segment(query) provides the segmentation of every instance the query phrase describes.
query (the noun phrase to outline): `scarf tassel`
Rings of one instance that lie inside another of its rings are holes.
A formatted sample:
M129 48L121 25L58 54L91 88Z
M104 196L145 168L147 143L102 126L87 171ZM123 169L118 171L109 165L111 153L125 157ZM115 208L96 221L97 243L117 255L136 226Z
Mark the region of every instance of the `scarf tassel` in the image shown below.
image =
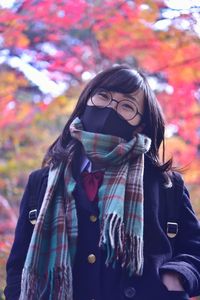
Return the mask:
M113 267L115 267L116 260L119 260L121 257L121 267L126 268L129 272L129 276L133 275L134 273L139 276L141 276L143 272L143 239L138 236L134 236L130 234L125 234L125 229L124 224L121 218L116 214L110 214L112 215L107 215L102 223L101 230L100 238L99 247L103 247L107 251L107 255L105 263L107 267L111 262Z
M125 264L127 269L129 270L129 276L131 276L134 274L140 276L142 275L143 271L144 260L143 257L143 240L138 236L130 236L128 237L129 241L129 250L127 255L127 259Z
M58 267L53 270L51 270L46 274L42 277L39 278L37 274L29 268L24 268L22 275L22 281L21 288L23 291L20 296L19 300L29 299L30 300L35 300L35 299L39 300L48 298L50 300L58 299L69 300L73 299L72 276L71 267L67 267L59 268Z

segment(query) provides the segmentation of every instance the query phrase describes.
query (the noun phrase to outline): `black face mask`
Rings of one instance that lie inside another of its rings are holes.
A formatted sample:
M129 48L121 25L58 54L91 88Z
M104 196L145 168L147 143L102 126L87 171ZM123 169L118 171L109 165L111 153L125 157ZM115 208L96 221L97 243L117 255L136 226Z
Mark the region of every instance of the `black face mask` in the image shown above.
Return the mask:
M108 134L120 137L125 139L128 141L132 139L133 137L133 132L139 125L133 126L135 125L130 125L126 120L121 118L117 112L113 109L108 107L102 108L97 107L93 106L86 106L84 112L80 117L80 119L83 125L84 130L91 132L97 133Z

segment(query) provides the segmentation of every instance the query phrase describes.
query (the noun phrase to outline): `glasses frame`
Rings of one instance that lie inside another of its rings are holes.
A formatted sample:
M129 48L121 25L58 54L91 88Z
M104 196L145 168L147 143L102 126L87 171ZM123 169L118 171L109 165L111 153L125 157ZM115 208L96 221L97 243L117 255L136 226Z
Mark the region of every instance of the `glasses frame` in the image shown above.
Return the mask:
M113 101L117 103L116 110L120 117L121 117L127 121L131 121L132 120L138 115L142 118L141 119L138 125L142 123L143 119L143 114L141 114L138 110L137 106L136 106L134 102L134 104L136 108L136 112L134 116L129 119L123 117L118 111L118 107L119 103L123 102L124 101L129 102L133 104L133 102L129 100L121 100L119 101L114 98L113 97L111 92L104 89L99 89L95 91L91 96L91 101L95 107L104 108L109 106ZM110 102L105 106L100 106L96 105L93 101L93 97L99 93L101 91L105 92L105 93L110 95Z

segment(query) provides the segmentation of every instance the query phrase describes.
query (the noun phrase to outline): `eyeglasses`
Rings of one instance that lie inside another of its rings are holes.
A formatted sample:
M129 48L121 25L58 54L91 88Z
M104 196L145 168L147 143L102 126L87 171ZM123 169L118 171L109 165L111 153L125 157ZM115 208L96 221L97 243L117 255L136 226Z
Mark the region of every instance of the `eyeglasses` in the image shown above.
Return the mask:
M118 101L112 97L112 93L103 89L98 89L91 97L91 101L94 105L94 106L102 108L108 107L111 103L113 101L115 101L117 104L116 109L118 114L122 116L125 120L129 121L133 119L138 115L139 115L142 121L142 114L139 112L137 107L135 103L129 100L121 99L123 100Z

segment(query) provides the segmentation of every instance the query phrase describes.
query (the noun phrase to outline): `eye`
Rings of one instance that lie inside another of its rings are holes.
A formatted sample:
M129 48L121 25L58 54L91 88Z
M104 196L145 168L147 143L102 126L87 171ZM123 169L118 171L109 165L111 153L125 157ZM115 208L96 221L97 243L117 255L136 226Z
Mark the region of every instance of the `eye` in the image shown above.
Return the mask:
M133 107L132 107L128 104L123 104L123 107L130 109L133 109Z
M99 95L100 97L105 99L106 100L110 99L109 98L108 94L105 92L102 91L98 93L98 97Z
M135 109L136 108L132 105L128 103L122 103L122 105L121 105L123 109L130 110L134 111Z

